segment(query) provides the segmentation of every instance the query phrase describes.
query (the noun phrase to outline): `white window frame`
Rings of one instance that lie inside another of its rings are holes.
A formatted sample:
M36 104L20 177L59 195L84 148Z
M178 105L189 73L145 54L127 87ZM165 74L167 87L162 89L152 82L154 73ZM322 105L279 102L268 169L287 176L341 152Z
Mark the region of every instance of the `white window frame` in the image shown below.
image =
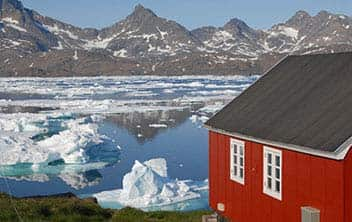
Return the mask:
M245 181L245 142L243 141L231 138L230 141L230 179L243 185L244 185ZM242 171L242 176L241 173L241 169ZM242 149L242 153L240 152Z
M282 151L278 149L275 149L270 147L264 146L263 151L263 193L264 193L272 197L281 201L282 199ZM271 156L271 163L269 163L269 153ZM279 182L279 192L277 189L277 182ZM276 161L277 156L279 159L279 166L277 163L277 159ZM277 170L279 170L279 174L277 174ZM269 172L269 167L271 170L271 172ZM270 183L271 181L271 185L269 185Z

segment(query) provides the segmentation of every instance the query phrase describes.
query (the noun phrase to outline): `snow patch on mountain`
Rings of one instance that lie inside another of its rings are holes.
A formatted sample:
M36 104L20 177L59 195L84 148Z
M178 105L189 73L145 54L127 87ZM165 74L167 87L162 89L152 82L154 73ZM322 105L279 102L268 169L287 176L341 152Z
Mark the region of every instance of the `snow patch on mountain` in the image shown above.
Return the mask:
M289 37L295 40L297 40L299 31L298 30L294 28L281 25L274 30L268 33L270 34L269 37L276 37L281 34Z
M96 49L106 49L111 41L118 37L120 35L126 30L122 29L121 31L109 37L103 38L101 38L100 34L96 39L90 40L82 40L85 42L83 46L83 48L87 50Z
M75 61L79 59L77 50L75 50L73 57L73 58Z
M63 34L68 36L70 38L74 40L78 40L79 38L78 36L71 32L71 31L59 28L56 24L53 26L43 24L43 28L44 27L49 31L60 36Z
M158 26L156 27L159 32L161 36L161 40L164 40L165 38L168 34L168 32L161 31L159 27Z
M6 23L9 23L17 25L20 23L18 21L10 17L4 17L6 18L2 18L2 21Z
M28 31L24 28L19 26L19 21L16 20L10 17L6 17L1 19L2 23L6 25L4 26L10 27L17 30L21 32L26 32ZM3 32L5 31L4 29Z
M120 57L125 58L127 57L127 50L125 49L121 49L119 50L114 52L114 56L116 57Z
M229 50L232 46L233 48L233 44L227 42L229 41L233 41L235 40L232 34L226 31L222 30L214 33L211 40L205 41L204 42L205 45L211 48L221 48L225 50Z

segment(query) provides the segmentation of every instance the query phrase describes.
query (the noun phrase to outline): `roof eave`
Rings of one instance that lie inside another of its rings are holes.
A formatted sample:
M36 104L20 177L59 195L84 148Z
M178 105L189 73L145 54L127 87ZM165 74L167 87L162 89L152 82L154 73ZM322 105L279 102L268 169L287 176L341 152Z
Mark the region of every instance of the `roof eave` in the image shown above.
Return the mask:
M250 141L276 147L285 149L293 151L307 154L322 157L331 159L336 160L341 160L345 159L346 156L352 145L352 137L351 137L342 144L333 152L323 151L317 150L307 147L291 144L274 141L258 138L252 136L244 135L239 133L226 131L227 130L218 129L211 126L205 124L204 127L211 131L230 136L235 137L241 139Z

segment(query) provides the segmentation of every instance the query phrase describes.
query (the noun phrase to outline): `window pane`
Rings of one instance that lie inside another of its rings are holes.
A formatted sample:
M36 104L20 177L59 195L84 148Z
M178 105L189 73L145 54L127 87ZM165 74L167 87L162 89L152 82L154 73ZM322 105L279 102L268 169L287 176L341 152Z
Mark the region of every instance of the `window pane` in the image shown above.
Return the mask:
M235 155L233 156L234 160L234 164L238 165L237 164L237 156Z
M234 166L234 175L237 176L237 166Z
M243 156L243 146L240 146L240 155Z
M280 166L280 156L275 156L275 162L276 166Z
M272 168L269 164L267 167L267 174L270 176L272 176Z
M243 168L240 168L240 178L241 178L245 177L242 175L244 175L244 171Z
M240 166L244 166L243 161L243 157L240 157Z
M268 177L267 180L267 185L269 189L272 189L272 181L270 177Z
M234 146L234 153L237 154L237 145L236 144L232 145Z
M272 162L272 154L270 153L269 152L267 158L268 156L268 163L271 164Z
M281 169L277 168L275 170L275 175L277 179L280 179L280 170Z
M275 191L279 193L280 193L280 181L276 181L275 186Z

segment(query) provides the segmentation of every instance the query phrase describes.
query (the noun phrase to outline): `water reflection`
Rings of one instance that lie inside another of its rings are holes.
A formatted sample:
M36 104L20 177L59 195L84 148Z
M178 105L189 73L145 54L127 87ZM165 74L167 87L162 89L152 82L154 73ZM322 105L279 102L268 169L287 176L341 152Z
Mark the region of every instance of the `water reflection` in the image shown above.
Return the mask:
M87 172L77 173L64 173L59 175L58 177L63 180L66 184L75 189L78 190L85 188L89 186L94 186L99 184L102 178L102 175L96 170L85 171Z
M17 113L37 113L45 111L51 111L56 110L56 108L44 107L26 106L18 106L12 105L10 106L0 106L0 113L8 114Z
M134 112L110 115L105 119L112 123L117 125L119 127L127 129L129 133L133 135L140 144L144 144L148 141L152 140L159 134L166 131L169 128L175 128L183 123L191 116L192 110L197 109L197 107L193 107L191 108L187 108L180 110L153 111L143 112Z

